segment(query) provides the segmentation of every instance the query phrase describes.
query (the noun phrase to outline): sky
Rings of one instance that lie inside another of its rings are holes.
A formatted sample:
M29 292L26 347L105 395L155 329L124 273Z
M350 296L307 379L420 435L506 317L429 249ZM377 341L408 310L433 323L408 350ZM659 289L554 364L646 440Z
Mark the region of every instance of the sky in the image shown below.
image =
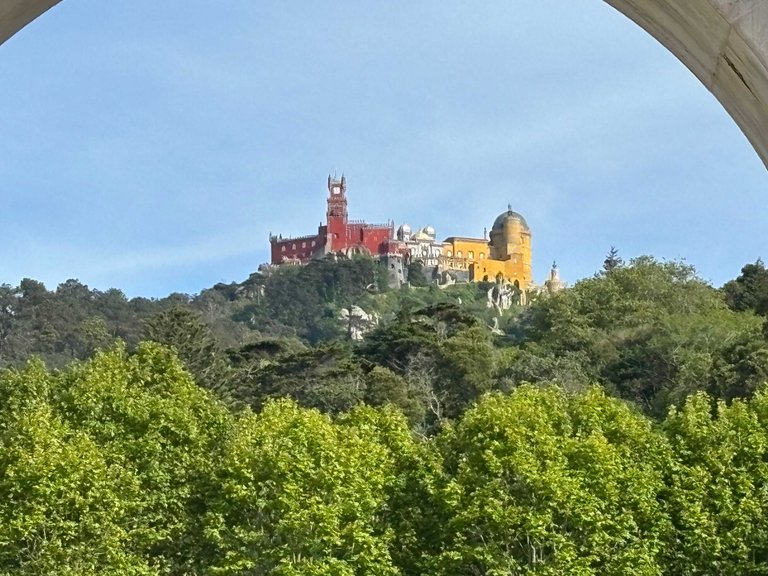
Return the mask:
M544 282L555 259L563 279L571 284L598 271L612 245L625 260L644 254L693 264L702 278L717 286L737 276L742 266L768 254L766 169L741 132L716 100L675 57L628 19L600 0L387 0L230 0L226 2L65 0L0 46L0 282L15 285L25 277L43 281L50 290L71 277L95 289L121 288L128 296L162 297L172 292L195 294L219 282L243 281L269 258L269 234L312 235L325 215L326 176L346 174L350 218L436 227L438 237L480 235L508 205L525 216L532 230L534 281Z

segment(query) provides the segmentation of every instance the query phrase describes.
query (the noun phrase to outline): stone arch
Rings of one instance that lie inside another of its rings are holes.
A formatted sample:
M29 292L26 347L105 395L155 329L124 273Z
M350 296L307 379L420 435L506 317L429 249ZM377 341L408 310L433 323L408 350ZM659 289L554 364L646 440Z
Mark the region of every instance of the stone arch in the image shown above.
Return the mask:
M36 18L61 1L62 0L0 0L0 45L4 42L18 31Z
M737 124L768 168L768 4L762 0L604 0L644 29L680 60L716 98Z
M603 0L639 25L677 57L713 94L738 125L768 168L768 4L763 0ZM0 44L60 1L56 0L0 0Z

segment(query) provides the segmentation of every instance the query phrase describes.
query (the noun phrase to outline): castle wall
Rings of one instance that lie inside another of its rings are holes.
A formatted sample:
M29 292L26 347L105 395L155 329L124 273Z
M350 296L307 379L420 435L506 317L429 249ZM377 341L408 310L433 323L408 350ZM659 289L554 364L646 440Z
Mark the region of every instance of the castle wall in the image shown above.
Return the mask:
M271 264L280 264L288 260L295 260L308 261L315 254L322 250L325 242L324 236L316 235L301 236L301 237L281 239L283 238L271 238Z
M387 253L388 242L393 236L393 226L389 225L377 225L367 224L363 222L347 223L343 247L339 250L345 250L361 246L365 248L371 255L382 255Z
M527 270L524 264L518 261L512 260L501 261L497 260L484 260L486 261L473 263L470 268L470 280L475 282L486 281L494 282L500 278L508 282L513 284L517 283L520 288L526 290L531 283L530 270Z

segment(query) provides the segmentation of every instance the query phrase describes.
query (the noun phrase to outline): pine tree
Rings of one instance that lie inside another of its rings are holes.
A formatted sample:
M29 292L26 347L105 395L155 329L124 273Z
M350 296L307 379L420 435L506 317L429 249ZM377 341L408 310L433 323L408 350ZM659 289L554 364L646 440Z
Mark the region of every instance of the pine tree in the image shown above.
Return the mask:
M613 246L611 246L610 250L605 259L603 265L603 269L607 274L615 269L622 267L624 263L623 259L619 255L618 250Z

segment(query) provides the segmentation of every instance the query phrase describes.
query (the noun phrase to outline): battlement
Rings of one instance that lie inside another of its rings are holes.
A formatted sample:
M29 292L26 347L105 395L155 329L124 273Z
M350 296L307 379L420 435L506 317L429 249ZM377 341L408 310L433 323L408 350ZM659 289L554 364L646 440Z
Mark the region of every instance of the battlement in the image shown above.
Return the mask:
M386 223L368 223L363 220L348 220L347 224L366 228L385 229L394 229L394 223L390 222Z
M296 241L317 240L318 236L317 233L313 235L295 236L287 236L285 237L273 235L270 236L270 242L274 244L277 243Z

